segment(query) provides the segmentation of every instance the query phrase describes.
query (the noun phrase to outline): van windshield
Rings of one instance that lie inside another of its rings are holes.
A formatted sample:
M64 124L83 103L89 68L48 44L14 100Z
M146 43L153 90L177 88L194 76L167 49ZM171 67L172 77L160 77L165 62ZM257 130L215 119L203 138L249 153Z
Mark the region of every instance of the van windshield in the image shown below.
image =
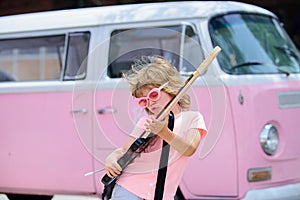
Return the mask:
M259 74L282 73L290 74L291 73L300 73L300 57L299 52L289 38L287 34L276 19L268 16L253 14L237 14L235 13L216 17L211 20L209 24L209 29L214 47L217 45L223 48L218 58L221 67L226 73L233 74Z

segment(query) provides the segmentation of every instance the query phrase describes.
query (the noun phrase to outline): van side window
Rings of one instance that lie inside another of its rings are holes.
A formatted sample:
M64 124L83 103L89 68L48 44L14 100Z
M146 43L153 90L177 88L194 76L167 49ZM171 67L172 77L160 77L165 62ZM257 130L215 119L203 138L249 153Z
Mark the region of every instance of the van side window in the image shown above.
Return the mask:
M26 81L39 80L58 80L60 77L60 73L62 66L62 62L65 43L65 35L57 35L55 36L25 38L3 40L0 40L0 68L2 72L2 77L0 81L7 81L7 75L6 79L3 74L10 75L11 79L10 80Z
M140 28L117 30L113 31L111 35L109 54L107 75L111 78L120 78L123 72L130 69L135 59L138 59L143 56L152 55L159 55L164 57L182 73L191 73L203 60L203 54L199 44L199 41L192 26L188 25L182 25L159 27Z
M69 35L67 53L67 58L65 66L64 80L73 80L84 79L86 75L87 63L87 58L89 45L90 33L88 32L84 32L82 33L70 33Z
M56 80L67 80L81 79L85 77L86 69L86 63L84 61L88 53L89 37L90 33L69 33L67 43L66 40L66 35L57 35L37 37L23 38L0 40L0 81L33 81Z

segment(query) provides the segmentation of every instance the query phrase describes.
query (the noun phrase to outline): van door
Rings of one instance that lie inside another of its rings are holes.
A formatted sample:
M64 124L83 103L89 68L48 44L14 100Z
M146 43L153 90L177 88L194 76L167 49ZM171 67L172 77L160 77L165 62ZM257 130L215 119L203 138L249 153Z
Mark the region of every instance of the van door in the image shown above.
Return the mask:
M112 29L110 37L110 44L105 48L109 49L108 56L107 70L99 75L98 84L95 96L95 103L98 115L97 120L97 130L99 135L104 135L104 145L101 143L95 145L97 155L103 155L100 151L106 155L123 143L130 133L134 125L141 116L145 115L144 111L135 104L134 99L130 96L127 84L124 80L120 79L123 71L130 69L135 59L139 59L143 56L152 55L160 55L164 57L177 68L182 75L184 81L204 59L202 47L199 43L199 39L193 24L187 22L183 23L178 22L171 25L165 23L146 25L127 25L121 28ZM229 99L224 99L224 86L207 88L207 80L202 79L195 84L195 87L189 91L192 98L192 108L200 111L204 115L209 131L214 133L207 137L206 151L198 152L194 155L190 164L185 174L181 187L185 196L189 198L199 196L216 195L213 191L219 185L219 189L217 195L224 196L233 196L237 195L237 184L236 159L233 128L230 119L220 122L218 116L218 111L224 113L229 112L230 107L221 107L225 104L219 104L218 100L218 96L228 103ZM99 157L99 161L103 162L105 158ZM220 161L222 165L215 163ZM223 136L219 140L219 135ZM225 188L223 183L227 183ZM222 131L227 133L220 134ZM211 149L216 146L213 151Z
M85 110L78 110L72 107L72 99L76 102L82 101L83 96L73 95L74 80L79 79L84 80L86 76L86 67L79 68L87 54L89 45L89 33L84 31L79 33L59 34L21 38L0 39L0 70L6 74L10 74L9 79L2 79L0 83L1 136L0 155L1 165L0 178L0 187L2 192L13 193L52 194L63 193L95 193L93 178L83 176L85 172L92 170L92 157L85 148L77 134L73 121L73 115L79 115L85 123L87 137L91 137L90 115L86 115L86 111L91 111L90 105L84 105Z

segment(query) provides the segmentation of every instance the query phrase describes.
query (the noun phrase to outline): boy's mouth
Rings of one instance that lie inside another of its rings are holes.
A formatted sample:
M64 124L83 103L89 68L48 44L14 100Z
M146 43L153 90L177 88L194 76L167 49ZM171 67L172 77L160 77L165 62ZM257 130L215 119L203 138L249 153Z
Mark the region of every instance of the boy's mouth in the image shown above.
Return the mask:
M157 114L158 113L162 110L162 106L158 105L154 105L150 107L150 109L152 112Z

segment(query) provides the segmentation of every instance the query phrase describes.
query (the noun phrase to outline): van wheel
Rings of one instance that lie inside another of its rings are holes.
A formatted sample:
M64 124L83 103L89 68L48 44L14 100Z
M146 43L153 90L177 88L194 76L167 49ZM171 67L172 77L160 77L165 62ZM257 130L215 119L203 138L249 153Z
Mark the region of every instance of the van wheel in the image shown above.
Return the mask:
M52 196L36 195L30 195L14 194L6 194L6 196L7 196L9 200L51 200L52 198Z
M185 199L179 187L178 186L175 197L174 196L174 200L185 200Z

